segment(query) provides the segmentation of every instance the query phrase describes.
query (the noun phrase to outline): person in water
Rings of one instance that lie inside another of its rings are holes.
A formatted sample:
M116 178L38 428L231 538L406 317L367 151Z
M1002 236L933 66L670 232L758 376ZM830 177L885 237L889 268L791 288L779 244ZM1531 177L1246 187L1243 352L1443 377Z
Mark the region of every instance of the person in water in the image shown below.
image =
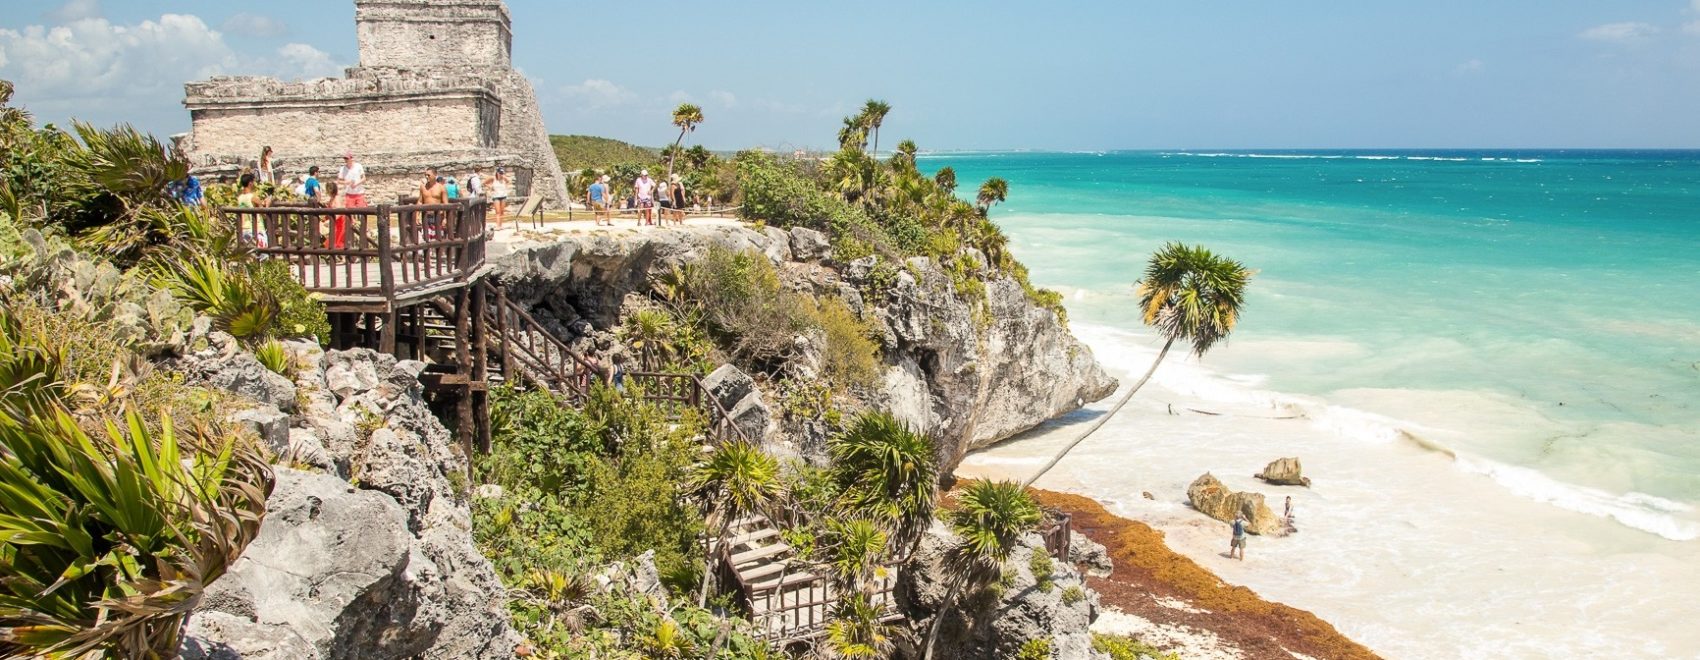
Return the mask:
M1283 518L1283 524L1291 530L1293 523L1293 504L1291 496L1286 496L1285 500Z
M1246 529L1247 525L1245 518L1241 515L1236 517L1233 523L1233 535L1230 547L1229 558L1233 558L1237 555L1238 559L1243 561L1247 537Z

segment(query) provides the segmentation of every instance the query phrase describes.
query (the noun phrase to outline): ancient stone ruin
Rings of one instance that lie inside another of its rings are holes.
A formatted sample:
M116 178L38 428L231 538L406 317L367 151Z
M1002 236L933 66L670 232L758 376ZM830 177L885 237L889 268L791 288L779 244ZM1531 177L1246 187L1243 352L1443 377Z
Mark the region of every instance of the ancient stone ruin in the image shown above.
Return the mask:
M353 151L368 170L367 197L372 203L393 203L415 189L426 166L455 177L479 165L487 178L497 165L508 168L516 197L537 194L553 207L566 200L564 179L550 146L531 83L511 67L511 19L503 0L355 0L360 65L346 70L346 76L293 83L257 76L223 76L185 84L185 104L192 117L192 132L185 146L201 176L231 176L269 144L275 150L274 167L281 177L302 176L310 165L321 166L323 179L333 177L344 151Z

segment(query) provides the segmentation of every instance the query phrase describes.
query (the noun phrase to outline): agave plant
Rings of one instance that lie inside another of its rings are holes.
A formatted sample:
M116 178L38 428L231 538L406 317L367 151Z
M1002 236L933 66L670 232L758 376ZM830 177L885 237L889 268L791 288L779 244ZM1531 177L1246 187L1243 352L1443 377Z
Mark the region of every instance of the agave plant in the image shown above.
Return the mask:
M7 397L0 420L0 576L0 657L76 658L95 653L117 658L174 658L183 623L207 586L222 575L257 535L272 482L270 469L257 453L232 437L199 430L181 439L167 416L153 433L139 411L125 411L121 425L108 421L103 433L86 433L68 412L54 406L32 405Z
M271 339L261 344L254 349L254 355L257 360L270 371L288 377L289 357L286 349L283 344L275 339Z

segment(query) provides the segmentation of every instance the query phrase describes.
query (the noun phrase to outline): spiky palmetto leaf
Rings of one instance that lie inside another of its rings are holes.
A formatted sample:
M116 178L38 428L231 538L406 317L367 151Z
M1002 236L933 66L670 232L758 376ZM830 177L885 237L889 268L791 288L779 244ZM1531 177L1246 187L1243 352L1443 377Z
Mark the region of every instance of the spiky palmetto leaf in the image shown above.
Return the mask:
M872 411L859 414L829 445L835 475L842 488L841 508L876 520L891 533L895 547L903 554L919 539L930 522L936 498L938 471L934 443L928 436L916 432L888 412Z
M894 647L892 639L893 627L880 621L880 609L872 605L868 596L864 594L852 594L841 600L832 610L832 620L828 623L825 642L820 647L827 657L849 659L873 659L890 657Z
M117 659L174 657L183 620L194 607L206 586L221 576L257 535L271 485L271 472L258 453L234 438L203 430L181 437L167 416L153 433L138 411L126 411L122 426L109 421L103 434L87 434L67 412L54 406L26 416L14 405L0 407L0 576L0 657L75 657L97 652Z
M1202 246L1189 246L1178 243L1169 243L1152 255L1136 289L1144 323L1158 328L1168 340L1185 340L1191 342L1193 354L1202 356L1218 341L1227 337L1237 322L1252 272L1239 262L1213 254Z
M193 253L174 259L157 261L149 266L154 284L170 291L183 304L210 315L217 326L239 339L258 339L274 326L281 311L280 305L270 293L257 286L244 272L236 271L217 258L207 253Z
M837 582L844 591L862 592L881 568L881 561L885 553L888 537L887 533L874 521L858 518L844 519L827 519L822 550Z
M971 584L987 573L995 573L1016 546L1021 536L1037 527L1042 517L1040 509L1022 485L1013 481L974 480L965 485L957 496L957 507L948 513L948 522L962 540L948 555L953 569L969 575Z

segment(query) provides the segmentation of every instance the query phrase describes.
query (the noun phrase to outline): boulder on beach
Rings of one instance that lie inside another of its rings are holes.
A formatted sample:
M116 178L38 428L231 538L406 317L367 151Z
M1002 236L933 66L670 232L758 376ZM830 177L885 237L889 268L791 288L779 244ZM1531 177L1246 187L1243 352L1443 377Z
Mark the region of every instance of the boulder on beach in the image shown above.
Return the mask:
M1302 476L1302 467L1298 457L1284 457L1271 462L1256 477L1268 483L1275 485L1289 485L1309 487L1311 483L1310 478Z
M1262 493L1231 491L1210 473L1205 473L1189 485L1187 492L1189 501L1195 509L1221 521L1231 523L1237 515L1242 515L1249 521L1248 530L1251 534L1266 535L1279 534L1283 528L1281 520L1265 503Z

